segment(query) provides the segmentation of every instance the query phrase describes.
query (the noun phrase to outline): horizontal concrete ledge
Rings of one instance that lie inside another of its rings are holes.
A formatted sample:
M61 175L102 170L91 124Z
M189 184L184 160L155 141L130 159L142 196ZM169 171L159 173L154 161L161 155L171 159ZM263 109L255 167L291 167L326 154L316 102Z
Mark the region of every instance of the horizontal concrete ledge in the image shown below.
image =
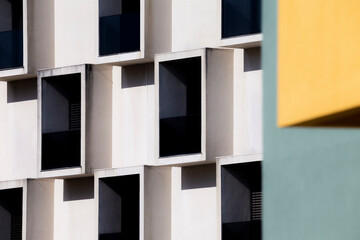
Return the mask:
M231 38L221 39L219 45L219 46L223 47L242 48L248 48L257 47L261 46L263 38L263 36L260 32L260 34L254 34L242 36L235 37Z
M0 70L0 81L11 81L24 79L36 77L36 73L30 74L22 67L23 68L19 68L4 70Z
M105 56L98 56L96 60L96 64L113 64L118 65L134 63L140 63L144 61L144 51L134 51L136 52L123 53Z
M259 154L240 155L228 156L217 157L217 163L220 165L234 164L238 163L242 163L258 161L262 161L263 159L263 154L261 153L257 153Z
M0 190L16 188L25 188L27 183L27 180L25 179L20 179L18 180L2 181L0 183Z

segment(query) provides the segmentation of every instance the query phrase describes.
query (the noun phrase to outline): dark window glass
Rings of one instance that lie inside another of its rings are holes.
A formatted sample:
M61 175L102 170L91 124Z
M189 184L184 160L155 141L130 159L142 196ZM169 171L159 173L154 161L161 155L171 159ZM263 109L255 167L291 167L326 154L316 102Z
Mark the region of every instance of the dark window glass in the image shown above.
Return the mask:
M140 50L140 0L99 0L99 53L101 56L136 51Z
M184 154L201 153L201 57L195 57L186 59L163 62L159 64L159 87L160 129L160 157Z
M80 166L81 132L81 73L73 74L50 77L42 78L42 170L45 170Z
M261 0L222 0L222 38L232 37L236 36L249 34L260 33L261 29Z
M7 69L19 67L23 67L23 11L22 0L0 0L0 69Z
M118 239L135 240L139 240L139 225L140 203L140 189L139 174L123 176L104 178L99 179L99 240L114 240Z
M261 163L257 162L252 163L236 164L223 166L221 169L221 197L222 231L222 240L244 239L245 240L261 240L262 199L261 172Z
M22 240L22 217L23 207L22 209L23 203L23 193L22 188L16 188L10 189L0 190L0 239L18 240Z

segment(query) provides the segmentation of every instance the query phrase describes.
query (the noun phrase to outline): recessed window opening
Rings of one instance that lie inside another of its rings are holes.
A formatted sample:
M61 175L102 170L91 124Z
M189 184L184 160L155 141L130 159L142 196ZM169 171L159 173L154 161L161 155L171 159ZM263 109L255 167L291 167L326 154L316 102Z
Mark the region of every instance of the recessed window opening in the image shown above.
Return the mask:
M237 36L250 34L261 33L261 0L222 0L222 38L234 37Z
M22 188L16 188L10 189L0 190L0 231L1 239L16 240L22 240L22 224L23 202L23 192Z
M42 78L42 150L41 169L46 170L73 167L80 167L81 131L81 74L79 73L73 74L49 77Z
M140 232L139 234L140 204L140 177L138 173L133 175L122 176L103 178L99 178L99 240L125 239L130 240L139 240Z
M261 162L254 162L252 163L235 164L222 166L221 171L221 203L222 225L222 240L238 239L261 240L262 199L261 174Z
M0 0L0 70L14 68L23 66L23 9L22 0Z
M201 153L201 56L192 58L163 62L159 63L159 117L160 121L159 126L160 150L159 148L160 157L187 154Z
M99 0L99 55L102 56L127 52L140 51L140 0Z

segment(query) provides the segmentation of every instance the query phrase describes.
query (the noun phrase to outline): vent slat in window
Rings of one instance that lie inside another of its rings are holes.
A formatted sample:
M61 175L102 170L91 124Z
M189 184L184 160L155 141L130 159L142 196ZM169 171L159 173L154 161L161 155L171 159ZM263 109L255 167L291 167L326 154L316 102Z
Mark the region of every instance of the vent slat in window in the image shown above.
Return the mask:
M251 212L252 214L252 220L261 220L262 218L262 192L252 192L252 198L251 202L252 208Z

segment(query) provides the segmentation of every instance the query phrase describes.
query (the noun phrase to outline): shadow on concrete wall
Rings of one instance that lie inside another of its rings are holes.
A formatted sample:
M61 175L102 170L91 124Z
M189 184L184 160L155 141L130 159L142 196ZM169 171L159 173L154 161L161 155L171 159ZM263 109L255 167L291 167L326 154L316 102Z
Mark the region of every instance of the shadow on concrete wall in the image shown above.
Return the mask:
M150 63L146 64L142 64L127 66L122 67L122 77L121 86L123 89L126 88L138 87L142 86L153 85L154 83L154 65L153 63Z
M69 179L65 179L64 181L64 185L63 192L64 190L63 197L63 201L72 201L76 200L93 199L94 197L94 178L92 177L85 177L83 178Z
M7 103L22 102L20 101L36 100L37 98L37 80L36 78L34 79L27 79L23 80L13 81L7 83Z
M261 48L259 47L255 47L257 48L249 48L244 50L244 71L247 72L252 71L261 70Z
M194 166L186 167L182 167L181 174L181 180L182 190L201 188L216 187L216 165L214 164L208 164L210 165Z

